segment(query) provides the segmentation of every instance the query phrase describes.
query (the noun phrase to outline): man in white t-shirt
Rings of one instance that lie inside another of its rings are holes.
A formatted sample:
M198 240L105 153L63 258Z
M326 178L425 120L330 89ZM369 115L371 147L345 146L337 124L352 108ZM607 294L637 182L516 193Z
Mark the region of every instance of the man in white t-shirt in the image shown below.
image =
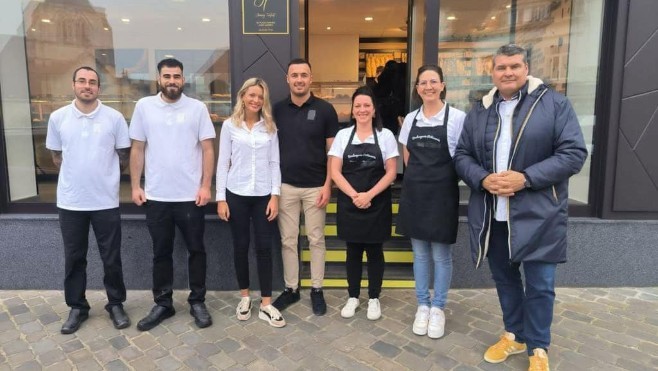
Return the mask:
M207 108L204 104L183 94L184 85L183 66L181 62L171 57L157 63L159 94L140 99L136 104L130 127L130 136L132 140L131 161L131 177L132 199L135 204L145 207L147 224L153 243L153 292L155 304L150 313L138 323L137 328L142 331L150 330L175 313L172 300L173 286L173 254L175 230L177 226L188 248L188 272L190 292L188 299L196 325L201 328L211 326L212 320L204 303L206 291L206 256L204 242L204 206L209 202L211 195L210 187L214 168L214 158L213 141L215 133ZM141 175L145 168L145 188L141 187Z
M72 103L53 112L49 119L46 146L51 151L53 162L59 170L57 189L57 204L65 256L65 271L64 288L66 304L71 308L68 319L61 328L61 334L73 334L88 317L90 306L85 297L89 225L93 228L104 269L104 283L109 303L104 307L109 313L114 326L119 329L128 327L131 323L121 304L126 300L126 291L123 277L121 257L121 225L119 207L119 193L120 173L127 167L130 143L126 121L121 113L102 104L98 97L100 86L99 74L90 67L83 66L74 71L72 85L75 97Z

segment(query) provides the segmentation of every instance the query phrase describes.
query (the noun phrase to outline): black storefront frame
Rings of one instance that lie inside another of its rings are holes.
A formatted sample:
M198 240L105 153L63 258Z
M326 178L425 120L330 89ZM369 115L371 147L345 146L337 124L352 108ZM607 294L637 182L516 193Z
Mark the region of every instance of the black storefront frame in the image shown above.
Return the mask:
M591 170L589 180L588 205L569 205L569 213L570 217L588 217L611 218L618 214L610 210L611 189L614 185L610 175L614 170L614 157L608 153L610 137L615 135L610 124L613 116L619 112L621 95L617 87L621 85L621 76L619 72L623 67L623 57L616 55L616 50L623 49L623 36L617 32L617 28L625 19L625 12L620 1L604 0L604 8L599 68L596 88L595 115L596 119L594 128L593 141L596 146L591 158ZM56 203L23 203L10 201L6 136L4 130L4 116L0 106L0 142L2 146L0 156L0 213L27 214L53 214L57 212ZM423 63L438 63L438 40L440 0L424 0L424 15L436 14L436 17L426 17L423 38ZM231 61L239 57L240 45L233 42L239 42L243 37L240 25L241 20L239 7L231 2L229 6L230 39L232 52ZM299 37L297 33L300 23L298 0L290 0L290 34L286 35L291 45L291 57L297 56L299 49ZM121 203L122 214L141 214L144 210L131 203ZM409 24L407 37L410 41L413 22L419 20L412 19L414 0L409 0L408 15ZM230 69L232 81L242 81L238 77L245 73L232 62ZM206 214L215 214L214 202L206 206ZM308 0L304 4L304 17L308 23ZM237 92L238 84L231 84L232 96ZM461 205L460 215L466 215L466 205ZM304 38L306 52L308 52L308 36ZM614 42L605 42L605 40L614 40ZM612 79L603 78L612 75ZM3 95L0 88L0 100ZM304 32L308 34L308 26Z

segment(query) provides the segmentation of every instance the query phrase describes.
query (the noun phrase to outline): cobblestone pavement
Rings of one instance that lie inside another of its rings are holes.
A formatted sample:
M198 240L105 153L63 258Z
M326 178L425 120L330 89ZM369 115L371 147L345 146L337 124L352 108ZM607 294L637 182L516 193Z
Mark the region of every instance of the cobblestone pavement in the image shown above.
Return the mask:
M412 334L411 325L416 310L413 290L385 290L381 299L383 315L379 321L367 321L364 301L354 318L347 320L340 317L339 310L347 296L345 290L324 290L329 308L327 315L320 317L312 316L307 289L302 294L302 301L282 313L289 324L283 329L274 329L254 315L248 322L238 322L234 310L239 298L235 292L209 292L207 302L214 320L213 326L205 329L196 328L189 313L185 292L177 291L174 296L177 315L149 332L139 332L133 325L149 311L152 304L150 291L130 291L125 307L134 324L126 330L115 330L103 308L105 296L103 291L87 291L92 307L89 320L74 335L61 335L59 330L68 313L61 291L0 291L0 370L70 370L230 369L397 370L527 370L527 357L523 354L513 356L502 364L492 365L483 361L482 355L488 345L496 341L501 331L502 319L494 290L450 290L446 334L442 339L434 340ZM658 370L658 288L559 288L557 294L552 344L549 353L552 370Z

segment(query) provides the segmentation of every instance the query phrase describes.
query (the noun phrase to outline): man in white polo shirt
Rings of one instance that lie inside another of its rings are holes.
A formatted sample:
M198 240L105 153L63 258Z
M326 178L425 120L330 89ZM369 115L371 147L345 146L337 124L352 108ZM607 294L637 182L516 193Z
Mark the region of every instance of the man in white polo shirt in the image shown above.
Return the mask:
M121 225L119 207L119 193L120 173L128 164L130 142L126 121L121 113L102 104L98 97L100 86L99 74L89 66L76 69L73 75L73 90L76 97L72 103L53 112L49 119L46 146L51 151L53 161L59 170L57 190L57 204L65 256L65 271L64 290L66 303L71 309L68 319L60 329L63 334L73 334L88 317L90 306L85 297L89 225L93 228L104 269L104 283L109 303L104 307L109 313L114 326L119 329L128 327L131 323L121 304L126 300L126 291L123 278L121 255Z
M210 189L214 168L214 158L213 141L215 133L207 108L204 104L183 94L184 83L183 66L181 62L171 57L157 63L159 94L140 99L136 105L130 126L130 136L132 140L131 161L131 177L132 199L135 204L145 207L147 224L153 243L153 292L155 304L150 313L138 323L137 328L142 331L150 330L175 313L172 300L173 286L173 255L175 227L180 231L188 249L188 272L190 292L188 300L192 317L199 328L209 327L213 323L204 303L206 291L206 256L204 242L204 207L212 197ZM141 186L141 175L145 167L145 190Z

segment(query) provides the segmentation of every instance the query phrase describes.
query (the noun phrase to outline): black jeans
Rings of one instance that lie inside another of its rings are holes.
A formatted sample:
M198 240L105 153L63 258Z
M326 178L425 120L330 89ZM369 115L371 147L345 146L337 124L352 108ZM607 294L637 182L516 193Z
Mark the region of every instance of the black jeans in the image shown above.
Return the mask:
M108 301L106 308L113 306L121 306L126 299L126 290L123 278L121 255L121 224L119 208L95 211L74 211L59 208L59 215L60 226L63 239L65 259L65 272L64 287L66 304L70 307L88 311L90 307L85 296L87 277L86 270L90 223L93 228L104 270L103 282L107 293Z
M273 222L268 221L265 212L271 196L240 196L227 191L226 195L230 214L229 222L232 234L234 250L234 262L238 283L240 289L248 289L250 285L248 256L250 241L250 223L254 225L255 248L261 297L272 297L272 254Z
M186 202L164 202L148 200L146 204L146 219L149 232L153 242L153 293L155 303L169 308L173 307L172 297L173 291L173 253L175 233L175 227L179 229L186 244L188 252L188 274L190 293L187 300L191 304L205 302L206 286L206 253L203 239L205 226L204 208L196 206L194 201Z
M379 298L381 291L385 264L382 243L365 243L347 242L346 263L346 270L347 276L349 297L353 297L358 298L360 293L362 274L362 261L364 250L367 256L368 292L370 299Z

